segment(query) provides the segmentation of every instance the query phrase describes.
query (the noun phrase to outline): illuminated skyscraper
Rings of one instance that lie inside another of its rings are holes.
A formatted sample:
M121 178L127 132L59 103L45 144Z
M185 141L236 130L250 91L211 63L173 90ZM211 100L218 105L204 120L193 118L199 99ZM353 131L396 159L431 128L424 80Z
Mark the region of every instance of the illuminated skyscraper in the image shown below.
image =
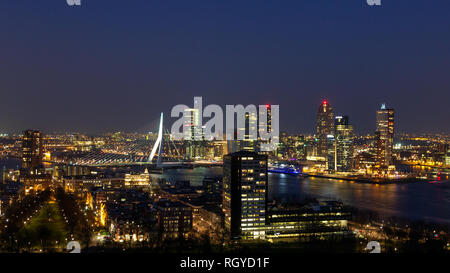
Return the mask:
M185 109L185 113L184 116L186 117L186 121L184 125L188 129L183 132L185 132L184 139L187 140L201 140L197 138L202 135L201 132L201 127L200 114L198 109L192 108L187 108L189 109Z
M322 104L319 106L317 118L317 136L319 140L318 143L318 151L317 149L318 156L327 157L328 151L328 143L327 136L334 134L334 120L333 109L326 100L323 100Z
M351 171L352 167L353 153L353 146L354 134L353 125L350 125L348 116L337 116L335 119L335 130L336 152L336 165L335 170L343 172L346 171Z
M268 133L272 132L272 105L268 104L266 105L267 117L267 124L265 124L263 120L259 120L259 131L261 135L262 130L266 129ZM272 151L262 151L261 146L262 143L268 144L272 141L274 143L279 143L279 137L278 135L274 135L272 140L271 141L267 140L262 140L259 138L257 151L262 154L267 154L265 155L273 156L277 155L277 147Z
M377 110L376 115L376 137L378 137L377 142L377 152L378 150L377 158L377 162L380 167L385 167L392 164L393 141L394 137L394 109L387 109L385 104L382 104L381 109Z
M268 184L267 175L268 158L267 155L263 155L252 152L241 151L235 153L229 154L224 157L223 194L223 209L225 217L225 226L232 239L243 239L245 240L265 238L265 229L267 205Z
M43 145L42 132L40 131L27 130L24 133L22 145L22 168L24 168L32 170L42 165L43 153Z
M327 134L327 153L326 157L327 167L328 170L333 172L337 170L337 160L336 155L337 157L336 144L336 140L334 135L333 134L329 134L328 136Z
M262 121L264 120L259 120L259 131L265 129L265 125L267 127L267 131L270 132L271 132L272 128L272 109L271 105L267 104L266 106L267 116L267 121L266 119L267 125Z
M185 110L185 114L186 120L184 125L186 128L184 138L186 146L186 154L192 158L205 156L204 155L203 143L204 139L204 128L200 119L200 113L198 109L193 108L189 108Z
M252 135L251 131L257 134L258 130L257 125L257 114L253 113L245 112L245 124L243 128L236 128L235 140L230 140L229 142L231 146L230 148L231 152L246 151L257 152L257 143L256 139L257 135ZM237 140L238 133L244 136L244 140Z

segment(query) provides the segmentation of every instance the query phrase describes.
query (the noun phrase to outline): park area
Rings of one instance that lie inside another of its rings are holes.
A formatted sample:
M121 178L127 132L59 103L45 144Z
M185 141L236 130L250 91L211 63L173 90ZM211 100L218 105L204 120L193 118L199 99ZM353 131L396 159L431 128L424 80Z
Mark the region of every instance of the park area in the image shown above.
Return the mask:
M23 248L31 252L54 252L61 251L67 244L67 232L65 224L58 206L55 202L50 201L44 205L40 211L26 223L24 227L19 232L17 238Z

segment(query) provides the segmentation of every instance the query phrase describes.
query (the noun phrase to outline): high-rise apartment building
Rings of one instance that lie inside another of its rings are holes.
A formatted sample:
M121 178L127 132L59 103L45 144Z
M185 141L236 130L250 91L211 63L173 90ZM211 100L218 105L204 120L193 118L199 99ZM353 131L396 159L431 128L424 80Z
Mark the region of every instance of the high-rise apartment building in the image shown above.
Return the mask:
M336 144L336 140L334 134L330 134L328 135L327 136L327 147L326 164L327 162L326 168L331 172L333 172L337 170L337 160L336 155L337 157Z
M334 118L333 109L327 101L328 100L323 100L322 104L319 107L317 117L317 130L318 144L317 155L323 157L327 157L328 151L328 141L327 136L334 134Z
M244 127L241 128L237 127L235 131L234 140L228 140L229 145L229 149L231 152L246 151L254 152L258 151L257 142L258 126L258 122L257 113L245 112L245 120ZM237 138L238 134L243 135L243 139L239 140Z
M201 126L200 113L198 109L192 108L186 108L185 111L184 118L185 116L185 121L184 126L188 129L183 131L186 133L184 135L184 140L201 140Z
M377 164L381 167L386 167L392 164L393 143L394 137L394 109L388 109L384 103L381 107L376 113L376 130L377 152L378 150L377 159Z
M352 170L353 154L353 150L354 132L353 125L350 124L348 116L337 116L335 119L335 130L336 152L336 171L344 172Z
M22 146L22 168L24 168L32 170L42 165L43 153L43 142L42 133L43 132L39 131L28 130L24 132Z
M266 124L264 120L259 120L259 126L258 130L260 134L261 134L263 130L267 130L268 133L272 132L272 106L268 103L266 106L267 115ZM266 140L262 140L259 138L257 151L262 154L267 154L265 155L273 156L277 155L277 148L279 147L273 147L274 150L270 151L262 151L261 146L261 144L266 144L266 145L270 143L270 141ZM279 143L279 137L278 135L274 135L272 141L272 143Z
M231 239L241 239L245 240L258 239L263 239L265 235L266 216L267 206L268 182L267 176L268 156L253 152L243 151L234 153L224 156L223 195L223 210L225 218L225 227L230 235Z
M205 153L204 140L204 128L202 125L202 123L199 110L194 108L189 108L185 110L184 118L186 118L183 126L186 127L184 131L184 137L186 148L186 153L189 157L193 158L200 157L204 157Z

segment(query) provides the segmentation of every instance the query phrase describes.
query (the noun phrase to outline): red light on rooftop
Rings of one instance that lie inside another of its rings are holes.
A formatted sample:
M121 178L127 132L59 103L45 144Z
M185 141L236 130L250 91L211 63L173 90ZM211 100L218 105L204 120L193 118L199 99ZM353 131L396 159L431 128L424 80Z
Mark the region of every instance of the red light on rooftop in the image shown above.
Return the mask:
M266 108L270 108L270 104L266 104Z
M327 104L327 100L325 98L323 101L324 106L325 105Z

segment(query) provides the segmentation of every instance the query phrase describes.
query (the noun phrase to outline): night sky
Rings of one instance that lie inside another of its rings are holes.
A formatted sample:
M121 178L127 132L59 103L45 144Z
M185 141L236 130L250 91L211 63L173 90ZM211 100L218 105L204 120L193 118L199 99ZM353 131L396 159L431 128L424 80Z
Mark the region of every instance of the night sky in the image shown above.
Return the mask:
M382 7L369 7L364 0L222 0L218 1L208 0L82 0L82 7L69 7L64 0L0 0L0 132L18 132L30 128L53 132L79 132L95 133L109 131L155 131L160 111L164 111L167 117L175 104L193 105L193 96L203 96L204 104L280 104L280 129L291 132L314 132L317 107L326 97L338 115L347 114L358 133L372 133L375 129L375 112L382 102L396 109L396 132L450 132L450 0L382 0ZM171 124L174 120L165 119Z

